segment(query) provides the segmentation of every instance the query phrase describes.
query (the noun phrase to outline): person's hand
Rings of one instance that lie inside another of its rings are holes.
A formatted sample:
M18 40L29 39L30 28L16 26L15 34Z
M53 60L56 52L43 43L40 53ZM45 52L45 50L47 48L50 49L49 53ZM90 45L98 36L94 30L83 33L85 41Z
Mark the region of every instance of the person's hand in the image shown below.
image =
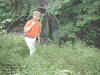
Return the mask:
M40 44L40 37L38 40L38 44Z
M36 23L34 20L32 23L32 25L33 27Z

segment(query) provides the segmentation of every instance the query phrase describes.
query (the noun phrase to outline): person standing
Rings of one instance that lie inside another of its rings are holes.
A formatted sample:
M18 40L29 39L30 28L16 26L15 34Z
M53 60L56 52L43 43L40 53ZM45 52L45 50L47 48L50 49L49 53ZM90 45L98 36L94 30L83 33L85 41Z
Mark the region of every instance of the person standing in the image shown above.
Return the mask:
M41 25L39 21L41 13L38 11L34 11L33 14L33 18L28 21L24 27L25 39L25 41L30 51L30 55L34 55L35 51L35 47L36 39L36 37L39 44L40 42L40 37L41 29Z

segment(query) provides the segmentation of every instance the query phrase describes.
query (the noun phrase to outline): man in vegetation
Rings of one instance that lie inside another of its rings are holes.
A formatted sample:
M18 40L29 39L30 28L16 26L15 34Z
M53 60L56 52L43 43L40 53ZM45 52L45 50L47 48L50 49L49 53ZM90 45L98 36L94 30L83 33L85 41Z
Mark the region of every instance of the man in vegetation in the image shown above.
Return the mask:
M28 46L30 51L30 55L33 55L35 51L35 47L36 37L38 39L38 43L40 43L40 37L41 29L41 25L39 21L41 13L39 11L35 11L33 14L33 18L28 21L24 27L25 39L25 41L27 45Z

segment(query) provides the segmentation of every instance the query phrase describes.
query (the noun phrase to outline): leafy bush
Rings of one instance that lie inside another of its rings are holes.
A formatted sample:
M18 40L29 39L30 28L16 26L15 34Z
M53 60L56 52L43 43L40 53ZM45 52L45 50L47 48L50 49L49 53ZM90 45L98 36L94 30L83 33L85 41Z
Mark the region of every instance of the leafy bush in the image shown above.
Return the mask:
M54 35L56 39L60 40L62 39L58 39L62 37L63 38L66 34L68 38L79 38L87 42L92 44L96 44L97 42L96 40L99 40L100 41L98 38L100 37L97 35L100 35L100 28L99 24L100 18L100 12L99 14L100 10L99 5L100 1L96 0L95 1L93 0L73 0L69 1L65 0L64 1L60 0L58 1L52 2L49 7L49 5L48 4L47 9L47 10L50 14L55 15L58 19L59 23L60 21L61 26L59 27L59 31L55 34ZM100 45L98 42L98 47Z

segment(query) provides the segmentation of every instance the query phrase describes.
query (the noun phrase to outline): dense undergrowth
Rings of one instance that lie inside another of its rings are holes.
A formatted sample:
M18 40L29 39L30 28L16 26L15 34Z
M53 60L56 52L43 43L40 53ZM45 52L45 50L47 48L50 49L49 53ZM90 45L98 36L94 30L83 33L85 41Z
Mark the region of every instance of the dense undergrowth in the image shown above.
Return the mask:
M24 36L22 35L8 34L4 34L0 33L0 75L100 75L100 49L94 48L95 47L90 47L80 41L78 41L73 44L70 41L63 45L59 47L59 46L53 43L43 44L36 44L36 52L34 56L30 57L29 55L29 51L24 41Z

